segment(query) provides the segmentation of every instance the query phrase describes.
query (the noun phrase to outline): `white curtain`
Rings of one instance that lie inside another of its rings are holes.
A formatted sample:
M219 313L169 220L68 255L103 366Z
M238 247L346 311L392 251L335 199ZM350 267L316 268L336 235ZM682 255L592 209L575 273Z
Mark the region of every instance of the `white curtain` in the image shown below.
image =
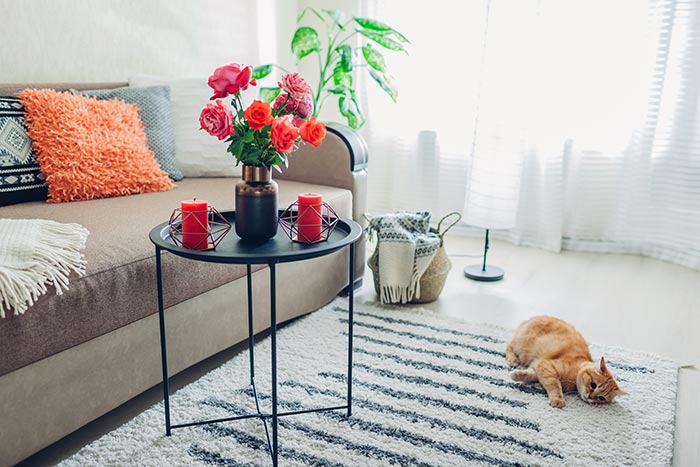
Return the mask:
M450 211L464 209L467 220L479 206L490 206L477 197L486 185L498 183L518 195L501 194L513 202L514 227L494 233L513 242L558 251L562 248L643 254L700 269L700 42L700 2L672 0L536 0L463 2L457 15L452 2L434 0L430 4L440 21L423 20L419 12L425 2L381 1L365 1L366 11L402 30L413 42L410 55L389 63L400 87L400 105L393 106L367 84L368 123L363 131L371 150L370 204L377 212L398 209L429 209L436 217Z
M477 105L477 89L485 28L486 6L485 1L455 2L440 0L428 4L418 0L363 1L360 14L386 22L409 38L408 55L381 50L387 62L387 68L398 86L398 101L395 105L365 73L358 73L361 103L367 122L361 132L369 144L371 162L369 174L369 205L372 213L378 213L402 209L431 211L434 219L449 212L463 210L468 157L471 148Z

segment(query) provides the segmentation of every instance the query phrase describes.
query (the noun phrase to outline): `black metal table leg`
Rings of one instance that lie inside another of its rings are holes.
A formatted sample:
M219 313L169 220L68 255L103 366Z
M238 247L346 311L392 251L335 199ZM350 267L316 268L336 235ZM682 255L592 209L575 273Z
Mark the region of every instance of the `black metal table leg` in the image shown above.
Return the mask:
M272 403L272 455L273 467L278 467L278 427L277 372L277 362L276 333L277 329L276 320L276 264L274 262L269 263L270 273L270 309L271 331L271 367Z
M247 278L247 292L248 314L249 352L250 374L250 381L251 385L254 385L254 337L253 314L252 291L252 283L251 264L246 264Z
M166 437L171 435L169 396L166 341L165 328L165 322L163 298L162 281L161 256L161 248L156 245L155 252L157 283L158 309L159 318L160 338L163 387L164 405L166 432Z
M354 306L354 268L355 244L351 243L349 246L349 281L348 304L348 309L349 313L348 320L348 356L347 397L347 415L349 418L352 414L352 377L353 355L353 328Z

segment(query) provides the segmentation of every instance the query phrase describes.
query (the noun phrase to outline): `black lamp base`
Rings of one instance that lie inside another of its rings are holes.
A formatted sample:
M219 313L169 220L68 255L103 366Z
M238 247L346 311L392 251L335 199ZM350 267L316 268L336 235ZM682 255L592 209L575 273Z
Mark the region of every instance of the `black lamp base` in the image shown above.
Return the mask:
M497 281L503 279L504 275L504 270L500 267L488 265L484 268L482 264L475 264L464 267L464 273L465 277L479 281Z

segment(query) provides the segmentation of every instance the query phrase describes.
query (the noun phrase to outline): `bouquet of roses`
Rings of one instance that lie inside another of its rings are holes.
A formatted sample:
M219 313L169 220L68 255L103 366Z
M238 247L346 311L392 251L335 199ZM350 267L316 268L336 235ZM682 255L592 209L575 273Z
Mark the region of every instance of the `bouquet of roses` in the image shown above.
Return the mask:
M282 89L272 105L257 99L245 109L241 100L241 92L256 84L256 80L252 78L253 67L234 63L216 69L207 84L213 89L212 103L208 103L202 111L199 120L201 128L211 135L229 143L228 150L236 160L236 164L273 167L280 171L278 164L287 164L289 155L297 149L302 141L316 147L320 145L326 134L326 126L314 118L308 118L314 113L310 85L297 73L283 75L278 85ZM231 108L224 105L222 99L231 96Z

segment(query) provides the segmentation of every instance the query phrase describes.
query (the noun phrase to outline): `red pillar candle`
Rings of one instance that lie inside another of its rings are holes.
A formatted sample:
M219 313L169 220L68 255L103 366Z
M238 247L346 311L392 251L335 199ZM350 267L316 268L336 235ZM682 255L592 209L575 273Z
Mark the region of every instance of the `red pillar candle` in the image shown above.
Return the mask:
M208 247L208 235L209 231L208 218L208 202L204 200L199 200L195 199L181 202L182 230L182 242L184 247L190 249L203 250Z
M298 221L297 228L298 232L297 236L297 240L301 242L310 243L321 240L322 224L322 197L320 194L308 193L298 195Z

